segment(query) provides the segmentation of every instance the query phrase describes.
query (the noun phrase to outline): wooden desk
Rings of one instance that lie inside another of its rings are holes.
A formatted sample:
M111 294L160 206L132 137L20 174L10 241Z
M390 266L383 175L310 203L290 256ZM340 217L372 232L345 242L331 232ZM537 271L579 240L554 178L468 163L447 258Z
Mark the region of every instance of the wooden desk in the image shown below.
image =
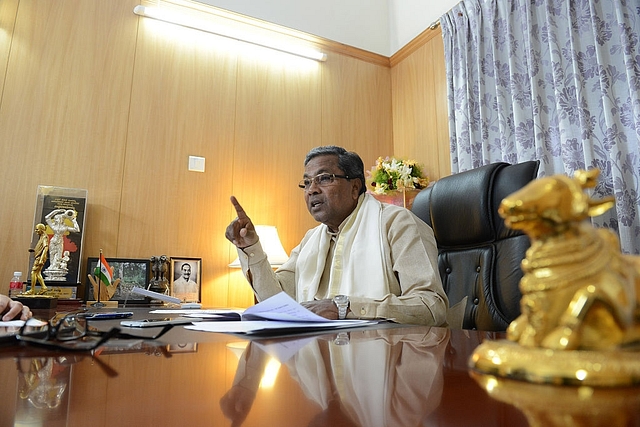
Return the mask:
M474 348L483 340L503 338L500 334L424 327L401 327L355 330L339 335L334 333L266 340L249 340L232 335L196 332L176 326L156 346L139 345L128 348L103 350L98 357L100 363L88 356L42 355L38 357L17 356L17 351L0 351L0 372L1 426L33 423L46 426L277 426L526 426L526 418L517 408L493 399L468 375L467 360ZM231 424L232 411L241 412L246 407L244 423ZM118 322L108 321L100 326L105 328ZM112 376L102 365L109 366Z

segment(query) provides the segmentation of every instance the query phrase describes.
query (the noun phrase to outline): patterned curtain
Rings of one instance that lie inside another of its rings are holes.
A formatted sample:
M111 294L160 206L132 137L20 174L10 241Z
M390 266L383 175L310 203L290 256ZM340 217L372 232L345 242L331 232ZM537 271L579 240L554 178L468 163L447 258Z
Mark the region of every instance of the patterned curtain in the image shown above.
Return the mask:
M616 207L592 220L595 226L612 228L619 234L622 251L629 253L640 254L640 217L640 149L640 2L636 0L464 0L441 18L447 68L452 167L454 173L501 161L512 163L541 159L541 175L563 174L572 175L576 169L601 169L599 184L593 191L592 198L615 195Z

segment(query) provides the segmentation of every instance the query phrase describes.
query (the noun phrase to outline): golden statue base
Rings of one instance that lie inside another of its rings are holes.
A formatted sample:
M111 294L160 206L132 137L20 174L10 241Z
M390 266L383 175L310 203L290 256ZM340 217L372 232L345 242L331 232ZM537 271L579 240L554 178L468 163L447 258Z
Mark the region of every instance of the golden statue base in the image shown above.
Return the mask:
M524 347L512 341L500 340L485 342L476 348L469 362L470 368L476 372L509 379L541 384L605 387L640 386L640 351L625 350L577 351Z
M57 307L58 303L58 298L50 295L28 294L21 294L12 298L17 301L18 301L31 309L52 309Z

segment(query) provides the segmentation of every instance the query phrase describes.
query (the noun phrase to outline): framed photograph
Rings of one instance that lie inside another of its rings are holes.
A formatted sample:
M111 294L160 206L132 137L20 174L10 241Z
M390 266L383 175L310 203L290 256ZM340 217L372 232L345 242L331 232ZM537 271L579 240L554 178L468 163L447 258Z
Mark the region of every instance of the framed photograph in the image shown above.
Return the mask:
M150 304L150 298L135 293L129 292L133 286L141 287L146 289L150 278L150 259L106 258L105 259L113 271L113 280L120 278L120 282L116 291L111 300L122 304L126 301L126 305L145 304ZM87 260L87 267L86 271L87 275L92 275L97 265L98 261L98 257L89 257ZM85 301L94 300L93 286L87 277L85 289Z
M177 297L183 302L194 302L199 303L201 299L201 258L176 258L172 257L170 260L171 274L170 273L171 281L170 285L171 289L171 296Z

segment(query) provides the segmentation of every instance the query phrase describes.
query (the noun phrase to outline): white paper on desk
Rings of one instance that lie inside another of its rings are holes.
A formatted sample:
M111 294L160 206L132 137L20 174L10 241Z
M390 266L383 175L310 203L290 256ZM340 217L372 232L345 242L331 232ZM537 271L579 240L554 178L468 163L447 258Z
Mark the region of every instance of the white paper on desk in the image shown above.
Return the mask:
M12 320L10 321L0 321L0 327L12 328L19 328L23 326L25 321L21 320Z
M15 327L19 328L23 326L26 322L23 320L12 320L8 321L0 321L0 327ZM37 327L43 326L47 324L48 323L41 320L33 318L32 318L28 320L28 326Z
M176 314L182 314L188 317L192 315L211 314L237 313L241 315L242 320L269 320L307 322L327 322L327 319L316 314L307 309L284 292L281 292L245 310L226 310L216 309L212 310L192 309L181 309L171 310L163 309L151 311L151 313Z
M242 314L245 310L229 309L157 309L150 311L150 313L161 314L178 314L189 315L212 314L220 314L233 313Z
M252 320L216 322L199 322L184 327L188 329L197 331L214 332L248 334L272 334L294 332L308 332L364 326L378 323L377 321L361 320L325 320L322 322L300 322L288 321L260 320L250 321Z
M283 291L245 310L242 316L242 320L268 320L287 321L310 322L327 322L327 319L312 312L297 302Z
M364 326L378 323L377 321L365 320L329 320L312 312L297 302L283 291L245 310L240 321L210 322L206 321L184 327L193 330L215 332L264 335L283 333L306 332Z

